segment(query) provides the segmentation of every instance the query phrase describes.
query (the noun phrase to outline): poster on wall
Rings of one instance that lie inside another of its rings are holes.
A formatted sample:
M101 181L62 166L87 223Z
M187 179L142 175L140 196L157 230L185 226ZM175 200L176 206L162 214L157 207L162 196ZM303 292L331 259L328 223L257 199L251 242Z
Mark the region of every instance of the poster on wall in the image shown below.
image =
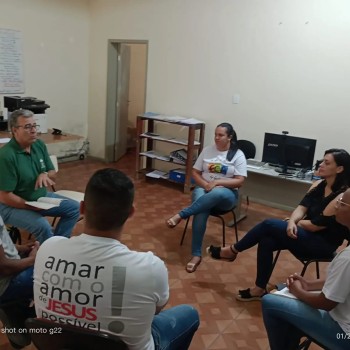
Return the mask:
M22 50L22 35L21 31L9 29L4 29L0 28L0 94L9 93L9 94L20 93L24 93L23 55Z

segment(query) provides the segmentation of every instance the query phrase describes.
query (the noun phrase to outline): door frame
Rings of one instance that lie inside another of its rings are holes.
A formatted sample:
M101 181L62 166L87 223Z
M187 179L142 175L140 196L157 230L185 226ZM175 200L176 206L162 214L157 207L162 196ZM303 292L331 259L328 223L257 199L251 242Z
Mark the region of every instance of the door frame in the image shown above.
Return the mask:
M114 145L116 138L116 133L117 127L116 123L117 107L117 96L118 68L118 57L120 44L146 44L146 66L145 97L144 101L146 105L147 76L148 58L148 40L138 40L116 39L108 39L108 50L107 57L108 55L107 70L107 96L106 107L105 149L105 162L114 162Z

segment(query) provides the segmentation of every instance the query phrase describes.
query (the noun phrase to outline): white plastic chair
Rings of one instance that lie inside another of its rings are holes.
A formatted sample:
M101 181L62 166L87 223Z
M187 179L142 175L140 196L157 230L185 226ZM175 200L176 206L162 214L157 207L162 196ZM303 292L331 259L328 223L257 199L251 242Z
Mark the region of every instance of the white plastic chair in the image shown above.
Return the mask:
M54 186L52 186L52 188L55 193L70 199L79 202L79 203L84 200L84 195L86 195L82 192L75 191L69 190L55 190ZM55 155L50 155L50 158L54 166L56 172L58 172L58 163L57 156ZM57 218L55 217L53 221L52 225L53 227L55 223ZM79 221L83 219L82 215L78 220Z
M85 193L76 191L68 190L60 190L56 191L53 186L54 193L64 196L68 198L79 202L79 203L84 200L84 194ZM53 155L50 155L50 158L54 166L56 172L58 172L58 163L57 156Z

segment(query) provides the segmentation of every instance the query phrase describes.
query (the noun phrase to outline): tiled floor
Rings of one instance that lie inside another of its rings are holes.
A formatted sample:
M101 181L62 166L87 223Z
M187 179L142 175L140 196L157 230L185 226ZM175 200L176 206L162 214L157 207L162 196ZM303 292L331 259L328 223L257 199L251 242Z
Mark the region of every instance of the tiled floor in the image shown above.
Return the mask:
M126 225L123 237L123 242L133 249L143 251L151 250L165 261L168 268L171 293L168 307L182 303L190 303L200 311L201 325L192 342L191 350L218 349L269 349L268 343L261 315L260 302L240 302L235 300L234 295L238 289L253 286L256 268L256 250L252 249L240 255L234 263L214 261L205 256L197 271L189 275L184 268L190 253L190 230L187 235L183 246L179 245L184 223L180 223L175 229L168 229L165 225L165 220L190 202L189 195L183 194L180 187L151 180L135 180L134 165L134 157L132 153L124 157L118 163L108 164L91 159L60 164L60 169L56 189L69 189L83 191L87 181L95 170L106 167L114 167L123 171L136 181L135 215ZM250 204L247 218L239 223L239 235L242 237L248 229L263 219L269 217L285 217L289 213L254 203ZM283 281L288 274L301 270L301 264L287 252L282 252L271 280L272 283ZM209 222L204 242L204 247L210 244L221 245L221 223L213 218ZM5 335L0 332L0 349L5 350L12 349L7 341ZM228 242L233 241L234 236L233 229L227 229ZM82 232L83 222L76 225L75 234ZM28 346L26 350L33 350L35 346ZM312 266L308 273L315 274ZM309 349L319 349L313 344Z

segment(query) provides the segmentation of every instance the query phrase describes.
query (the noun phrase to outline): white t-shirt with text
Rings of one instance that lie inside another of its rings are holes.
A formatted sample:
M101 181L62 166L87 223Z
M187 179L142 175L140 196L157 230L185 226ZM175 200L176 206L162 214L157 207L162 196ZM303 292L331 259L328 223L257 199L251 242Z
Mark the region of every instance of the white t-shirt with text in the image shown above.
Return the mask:
M202 176L205 180L209 182L221 178L232 178L235 176L242 176L247 177L247 166L246 159L242 151L238 149L231 161L229 161L226 159L228 151L218 151L215 144L204 148L197 159L194 165L194 168L202 172Z
M150 252L137 252L129 250L126 246L114 239L83 234L69 239L56 236L45 241L38 250L34 268L34 297L37 316L60 322L91 329L108 331L119 335L131 350L154 350L154 343L151 333L151 327L156 307L165 305L169 296L168 273L163 261Z

